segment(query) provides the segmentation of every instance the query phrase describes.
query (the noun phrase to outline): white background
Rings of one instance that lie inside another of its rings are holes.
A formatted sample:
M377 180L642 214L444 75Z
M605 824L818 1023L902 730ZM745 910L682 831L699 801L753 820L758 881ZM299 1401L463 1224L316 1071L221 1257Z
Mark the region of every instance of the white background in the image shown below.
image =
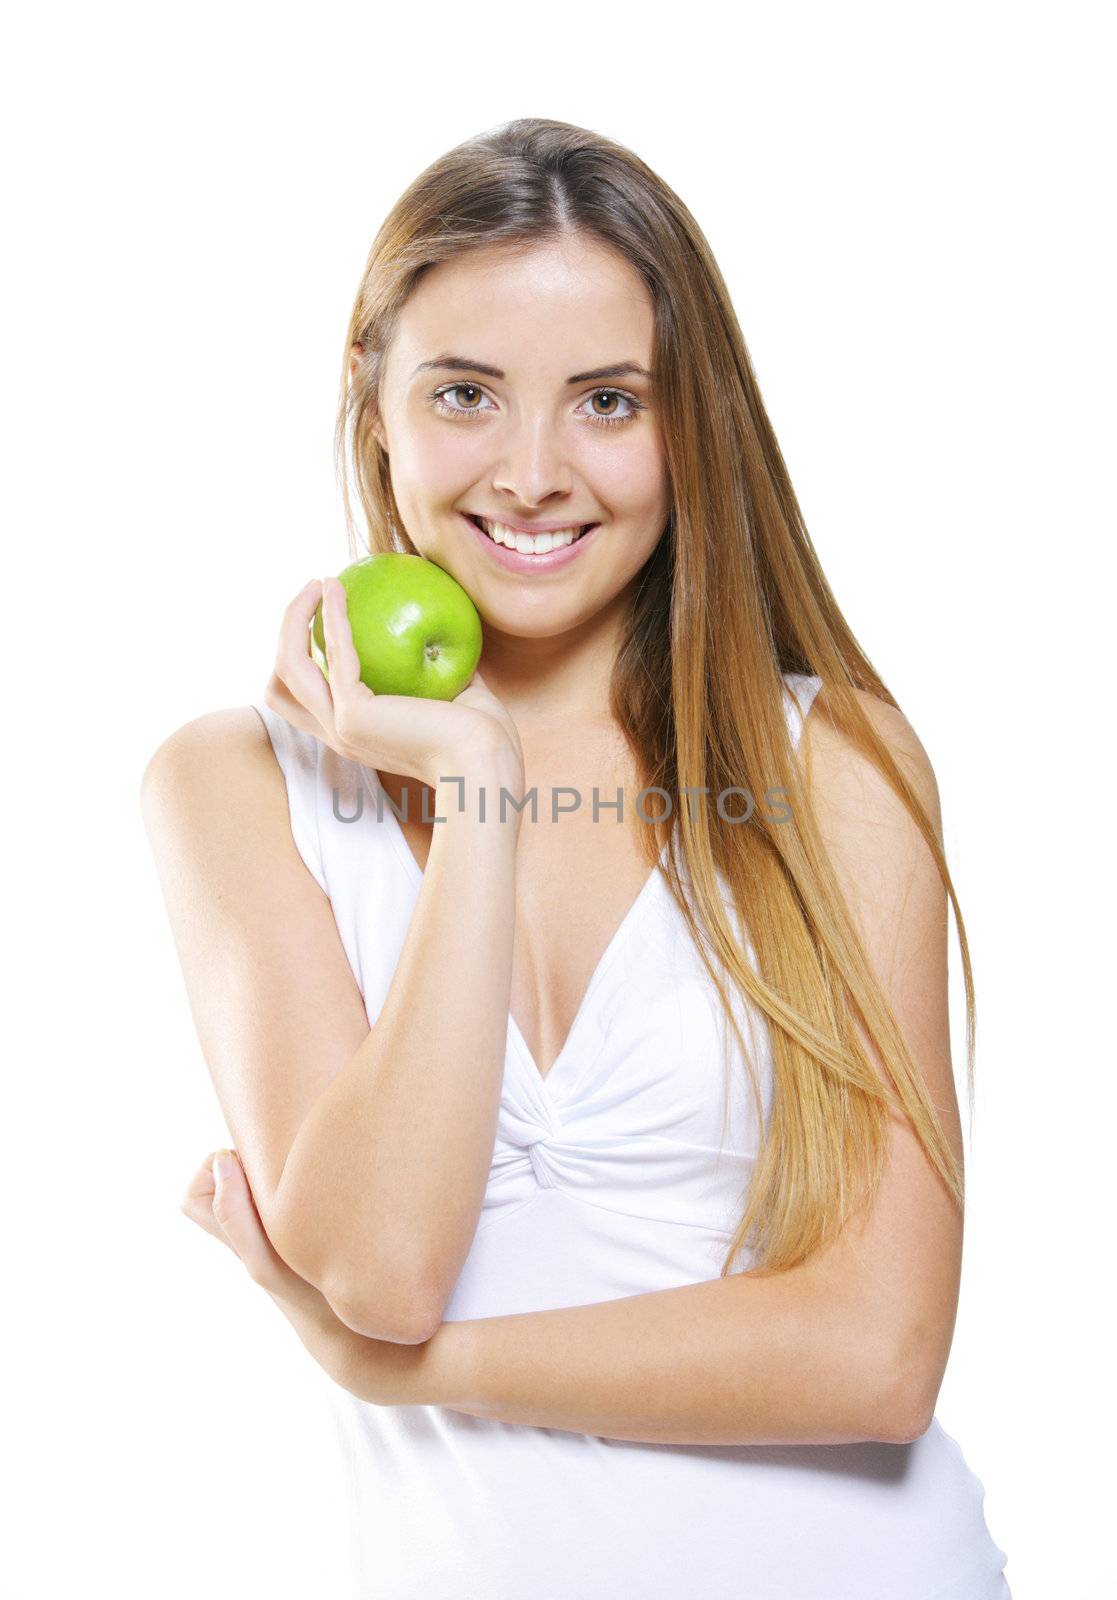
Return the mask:
M307 580L349 561L330 445L346 322L367 251L384 213L422 167L458 141L517 115L554 116L620 138L662 175L698 217L728 280L774 426L838 603L929 750L943 795L949 857L972 943L979 999L978 1112L967 1150L968 1203L962 1307L937 1415L986 1487L985 1511L1016 1600L1117 1595L1112 1525L1112 1213L1114 1094L1110 792L1113 370L1111 56L1099 5L550 7L483 5L387 7L24 6L4 49L3 523L12 644L5 681L7 920L4 1411L10 1523L0 1587L7 1596L305 1597L344 1592L340 1473L319 1373L280 1314L229 1253L179 1214L180 1192L201 1158L228 1139L205 1071L141 821L139 778L156 745L190 717L257 698L268 676L282 609ZM955 1063L964 1106L960 972L955 962Z

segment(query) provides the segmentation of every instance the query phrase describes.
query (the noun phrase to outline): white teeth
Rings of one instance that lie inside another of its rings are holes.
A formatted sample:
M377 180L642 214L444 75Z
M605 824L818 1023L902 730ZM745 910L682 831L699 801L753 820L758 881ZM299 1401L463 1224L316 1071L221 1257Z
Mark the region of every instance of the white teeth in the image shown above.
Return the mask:
M487 535L496 542L515 549L520 553L543 553L568 545L581 536L582 529L574 527L536 535L517 532L499 523L477 518L479 524Z

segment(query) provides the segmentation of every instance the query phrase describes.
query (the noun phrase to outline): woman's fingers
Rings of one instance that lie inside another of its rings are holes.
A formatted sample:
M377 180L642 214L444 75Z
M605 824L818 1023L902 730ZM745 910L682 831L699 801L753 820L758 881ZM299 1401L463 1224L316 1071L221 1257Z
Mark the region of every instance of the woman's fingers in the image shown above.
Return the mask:
M208 1157L195 1172L181 1204L182 1211L207 1232L233 1250L256 1282L273 1292L286 1286L291 1270L276 1253L262 1225L249 1184L235 1152L219 1151ZM215 1177L214 1164L218 1156L226 1156L233 1163L228 1176Z
M246 1176L235 1152L219 1151L214 1158L215 1184L211 1210L226 1238L245 1266L253 1280L263 1287L275 1291L281 1288L291 1270L276 1253L262 1225ZM221 1171L222 1159L231 1164L226 1176Z
M360 701L369 701L374 697L360 679L360 662L354 645L348 616L346 591L338 578L323 578L323 618L334 730L340 742L353 727L352 719Z
M211 1154L199 1167L192 1178L182 1199L180 1208L184 1214L210 1234L230 1248L234 1248L213 1213L213 1202L215 1187Z
M320 1291L291 1268L274 1249L263 1226L249 1184L235 1151L218 1151L209 1156L196 1171L180 1206L184 1213L235 1253L256 1283L284 1305L297 1307L319 1316L331 1310ZM215 1175L215 1162L218 1155L230 1158L232 1168L226 1176Z
M333 702L329 685L310 654L310 623L321 597L321 580L315 579L308 583L286 608L280 630L273 679L265 698L279 701L273 708L302 730L317 734L333 732ZM307 714L318 724L311 727Z

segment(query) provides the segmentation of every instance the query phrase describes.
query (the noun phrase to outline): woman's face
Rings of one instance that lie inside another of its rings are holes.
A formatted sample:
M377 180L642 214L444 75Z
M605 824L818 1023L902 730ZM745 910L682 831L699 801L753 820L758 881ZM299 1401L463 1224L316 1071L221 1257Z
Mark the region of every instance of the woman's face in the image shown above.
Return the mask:
M597 614L626 589L652 554L670 513L670 497L652 379L653 305L644 284L625 260L605 246L579 238L514 251L505 245L477 251L429 270L404 306L382 375L380 441L388 453L393 493L414 548L453 575L471 595L486 624L506 634L543 638L561 633ZM515 570L500 560L496 545L468 519L471 514L494 524L576 529L598 523L572 559Z

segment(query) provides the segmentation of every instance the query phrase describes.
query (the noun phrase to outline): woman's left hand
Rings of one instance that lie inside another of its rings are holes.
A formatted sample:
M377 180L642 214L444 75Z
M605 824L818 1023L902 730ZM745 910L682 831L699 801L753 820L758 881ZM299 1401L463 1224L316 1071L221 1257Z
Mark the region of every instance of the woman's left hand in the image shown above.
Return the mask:
M229 1247L247 1269L251 1279L274 1297L319 1313L329 1305L319 1290L300 1276L277 1254L263 1227L248 1181L235 1151L221 1150L206 1158L194 1174L181 1203L181 1210L205 1231ZM219 1159L229 1164L227 1175L217 1177Z
M430 1375L432 1348L444 1328L425 1344L405 1345L364 1337L342 1322L322 1292L294 1271L276 1252L263 1226L246 1175L235 1152L219 1151L200 1164L181 1202L181 1210L203 1230L229 1247L245 1266L252 1280L270 1295L294 1327L305 1347L324 1370L344 1388L370 1403L388 1405L433 1403ZM215 1178L216 1157L225 1157L231 1164L228 1174Z

